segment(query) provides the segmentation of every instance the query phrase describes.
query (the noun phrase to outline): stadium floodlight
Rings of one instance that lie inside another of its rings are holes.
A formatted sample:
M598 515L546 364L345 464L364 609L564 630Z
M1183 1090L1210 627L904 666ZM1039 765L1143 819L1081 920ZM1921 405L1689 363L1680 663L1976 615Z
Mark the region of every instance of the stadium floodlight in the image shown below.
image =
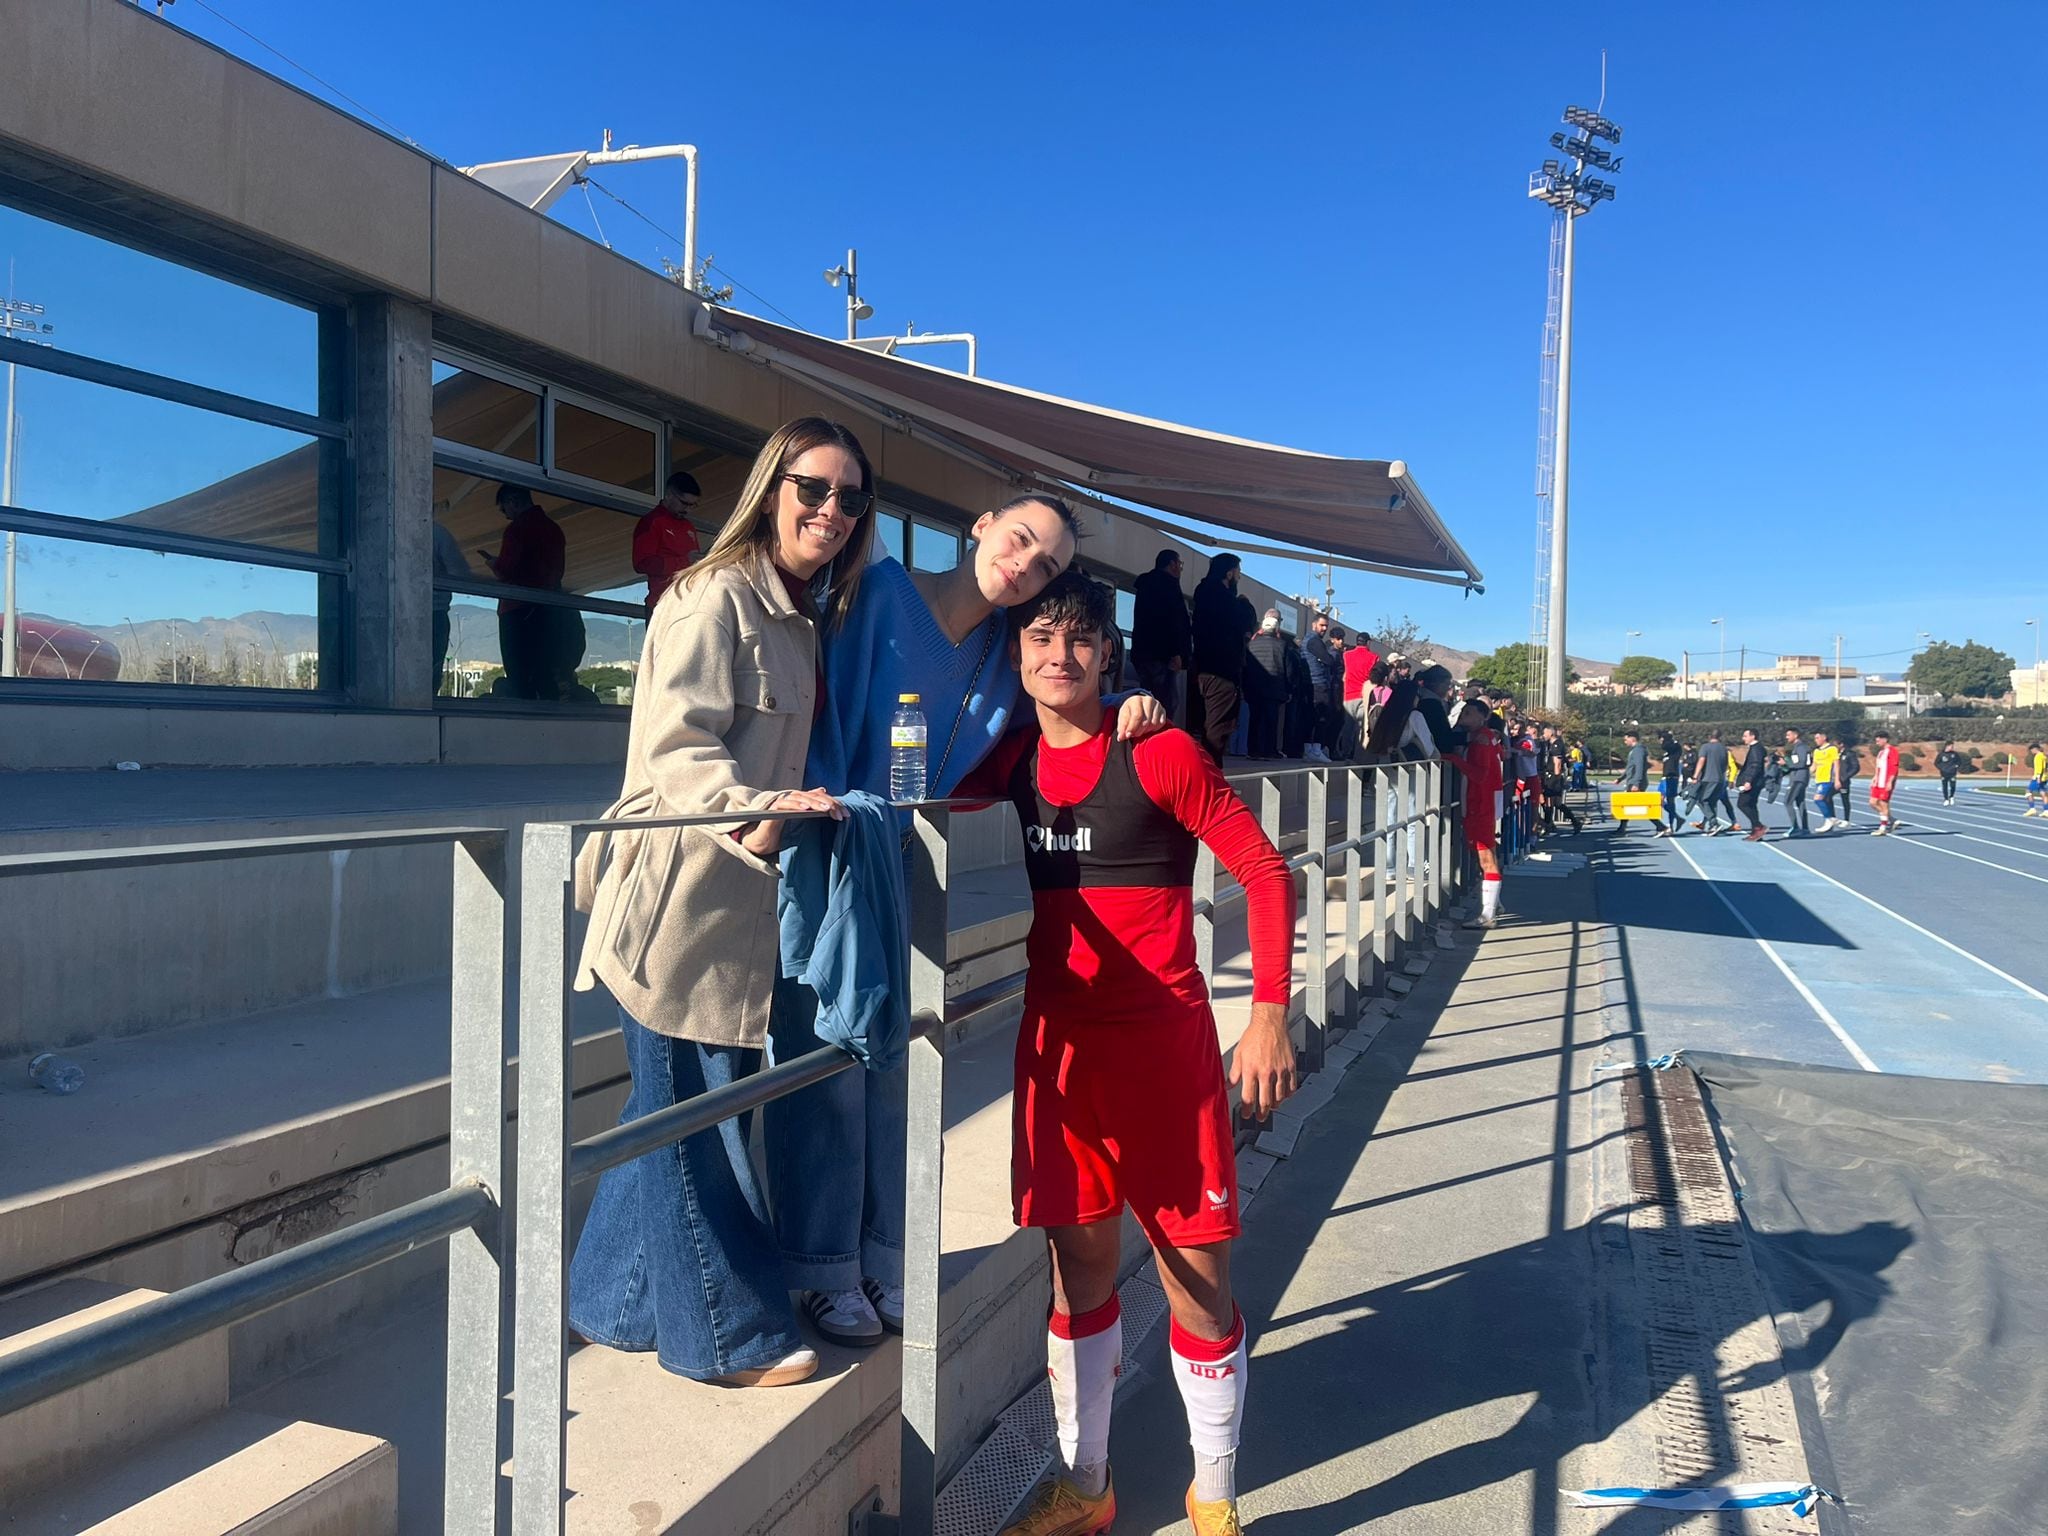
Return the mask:
M1595 110L1572 105L1564 111L1562 122L1577 133L1552 132L1548 143L1570 160L1549 159L1530 178L1528 195L1553 209L1549 309L1545 325L1539 434L1539 541L1532 641L1540 639L1543 703L1550 709L1562 708L1565 701L1567 520L1574 242L1577 219L1618 194L1611 177L1620 170L1621 158L1594 141L1620 144L1621 128Z

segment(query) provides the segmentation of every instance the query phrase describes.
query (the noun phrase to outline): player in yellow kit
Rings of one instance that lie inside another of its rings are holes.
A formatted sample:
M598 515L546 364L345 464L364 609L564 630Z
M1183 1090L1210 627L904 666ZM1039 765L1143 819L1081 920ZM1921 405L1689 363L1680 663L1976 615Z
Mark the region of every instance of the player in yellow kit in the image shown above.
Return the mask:
M2029 765L2029 780L2026 799L2027 807L2023 814L2027 817L2048 816L2048 754L2040 743L2032 743L2027 749Z
M1815 731L1812 758L1812 780L1814 800L1824 818L1816 833L1831 832L1836 824L1835 807L1840 750L1825 731Z

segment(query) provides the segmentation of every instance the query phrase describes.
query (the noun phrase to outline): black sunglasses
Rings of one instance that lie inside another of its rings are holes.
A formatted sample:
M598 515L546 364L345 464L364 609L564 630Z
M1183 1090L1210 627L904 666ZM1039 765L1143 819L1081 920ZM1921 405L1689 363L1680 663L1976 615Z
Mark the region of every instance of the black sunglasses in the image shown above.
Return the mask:
M782 478L794 486L798 502L807 509L820 508L836 492L841 513L849 519L856 519L864 515L872 506L874 499L872 492L856 487L835 487L824 478L785 473Z

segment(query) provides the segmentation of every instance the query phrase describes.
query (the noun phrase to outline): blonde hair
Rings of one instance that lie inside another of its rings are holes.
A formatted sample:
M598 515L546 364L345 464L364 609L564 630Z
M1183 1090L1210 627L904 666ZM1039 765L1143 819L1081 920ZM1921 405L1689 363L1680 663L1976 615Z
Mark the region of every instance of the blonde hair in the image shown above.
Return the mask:
M874 492L873 468L855 435L842 424L812 415L787 422L772 434L757 455L734 509L708 551L681 579L685 586L720 568L739 565L758 554L772 558L776 537L774 507L787 465L814 449L834 445L847 451L859 465L862 491ZM850 614L871 550L876 510L872 505L866 514L856 519L847 543L823 569L830 596L823 619L826 628L838 628Z

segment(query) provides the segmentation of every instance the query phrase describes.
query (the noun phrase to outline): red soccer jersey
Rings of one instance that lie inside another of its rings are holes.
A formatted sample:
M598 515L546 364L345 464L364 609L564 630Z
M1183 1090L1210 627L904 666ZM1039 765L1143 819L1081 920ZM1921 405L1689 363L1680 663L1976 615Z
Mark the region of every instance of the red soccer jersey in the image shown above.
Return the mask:
M1115 713L1107 711L1096 735L1074 748L1051 748L1033 731L1013 732L962 786L964 796L994 795L1023 786L1053 818L1027 820L1027 866L1033 879L1034 918L1027 944L1026 1010L1106 1022L1154 1018L1162 1007L1207 1005L1208 995L1195 956L1192 889L1183 875L1162 872L1175 859L1175 832L1207 844L1247 895L1255 1002L1286 1004L1291 994L1294 911L1293 883L1285 862L1205 753L1181 730L1166 730L1133 745L1115 742ZM1070 855L1077 867L1070 880L1042 870L1037 854ZM1119 867L1102 857L1119 837L1130 847ZM1155 811L1150 835L1130 831Z
M1449 754L1450 760L1464 772L1468 788L1467 803L1469 815L1474 807L1491 807L1493 795L1503 789L1503 770L1501 749L1497 739L1490 730L1482 730L1472 737L1462 753Z

